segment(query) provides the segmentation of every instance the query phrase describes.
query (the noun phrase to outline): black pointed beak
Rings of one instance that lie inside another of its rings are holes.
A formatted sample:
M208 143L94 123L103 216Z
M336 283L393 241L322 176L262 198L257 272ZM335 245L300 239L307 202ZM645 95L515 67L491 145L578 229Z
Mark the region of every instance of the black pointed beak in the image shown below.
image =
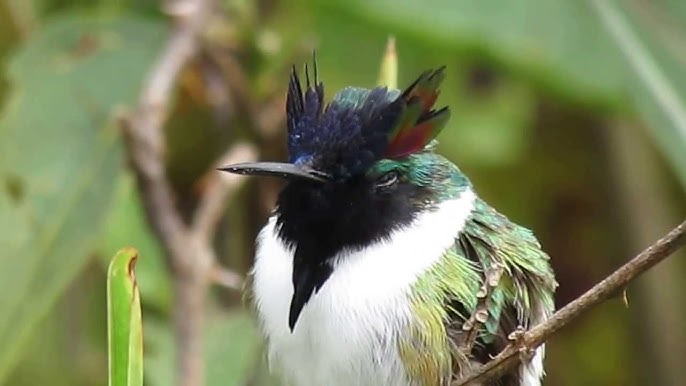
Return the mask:
M249 175L271 176L289 179L301 179L319 182L327 182L330 178L326 173L320 172L305 166L300 166L288 163L268 162L256 162L254 163L241 163L229 165L218 169L219 170L236 174Z

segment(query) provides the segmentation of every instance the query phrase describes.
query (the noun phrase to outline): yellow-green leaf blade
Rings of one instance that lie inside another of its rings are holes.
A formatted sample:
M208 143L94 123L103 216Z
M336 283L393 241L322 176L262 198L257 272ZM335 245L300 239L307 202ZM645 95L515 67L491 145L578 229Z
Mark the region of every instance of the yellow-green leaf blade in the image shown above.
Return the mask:
M377 82L379 86L385 86L391 89L398 89L398 61L395 40L392 36L388 38L387 44L380 68L379 78Z
M134 271L135 264L139 253L133 248L125 248L116 253L110 264L107 280L108 330L109 362L109 386L142 386L143 374L142 325L139 294Z

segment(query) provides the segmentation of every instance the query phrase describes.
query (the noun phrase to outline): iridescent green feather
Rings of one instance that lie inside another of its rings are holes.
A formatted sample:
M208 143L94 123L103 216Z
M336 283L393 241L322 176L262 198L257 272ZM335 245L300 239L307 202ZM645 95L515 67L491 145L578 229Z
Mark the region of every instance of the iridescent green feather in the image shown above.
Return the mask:
M469 313L476 307L476 299L474 295L479 288L481 275L477 265L450 249L440 260L418 279L412 291L413 309L417 322L412 327L410 340L401 342L401 352L409 373L423 385L441 385L449 381L452 370L453 355L448 329L451 318L467 318L459 310L451 308L448 302L453 300L463 305Z
M350 109L357 109L362 108L369 95L372 90L364 88L354 87L345 87L335 94L331 102ZM396 99L400 95L400 91L398 90L389 89L386 95L387 101L390 102Z
M483 264L502 264L506 273L503 277L510 280L502 280L498 287L502 290L507 302L511 302L521 316L532 311L532 299L536 300L546 309L552 310L554 306L553 301L553 294L557 284L551 267L549 263L549 256L542 250L538 241L531 231L512 222L487 204L483 200L477 199L470 219L462 231L474 241L474 246L478 248L477 253ZM494 313L500 312L493 309Z
M427 188L432 190L433 194L438 201L457 197L467 188L471 186L471 184L464 174L461 173L457 167L444 157L432 152L437 145L437 141L432 141L426 146L424 150L399 160L387 159L383 159L379 161L372 167L368 173L379 176L393 170L398 171L401 176L408 182L414 185Z
M557 285L546 254L531 231L514 223L477 198L471 215L452 248L446 252L439 262L419 278L412 291L412 302L417 320L412 332L410 341L404 343L403 358L411 375L423 385L447 384L445 379L477 359L468 357L455 346L464 332L462 326L477 306L477 293L484 283L484 276L489 267L502 267L503 274L488 298L487 304L489 313L488 320L479 330L475 347L480 348L489 343L499 350L507 343L507 335L520 324L524 327L541 314L551 314L554 308L553 293ZM451 305L456 303L460 305L462 313L451 310Z

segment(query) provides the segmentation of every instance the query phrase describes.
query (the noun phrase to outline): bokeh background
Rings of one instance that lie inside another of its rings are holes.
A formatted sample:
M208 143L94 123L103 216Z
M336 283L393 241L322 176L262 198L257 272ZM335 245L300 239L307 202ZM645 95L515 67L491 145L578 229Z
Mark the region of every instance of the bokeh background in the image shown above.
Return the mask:
M452 119L441 135L440 151L458 164L470 176L480 195L510 218L533 229L552 258L560 285L556 304L562 307L684 218L686 208L686 1L676 0L575 0L430 0L334 0L330 1L218 0L200 36L201 51L182 72L174 92L169 119L165 125L167 173L176 192L178 209L188 217L203 193L203 181L218 156L238 141L253 143L262 159L284 159L283 101L290 65L302 65L316 48L321 77L330 93L346 85L374 86L387 37L394 34L398 45L400 86L406 85L423 70L445 64L448 76L438 103L451 105ZM130 245L142 251L137 270L143 305L146 385L158 386L175 384L172 278L160 245L148 224L128 162L117 117L135 108L143 84L174 27L161 2L150 0L0 0L0 371L0 385L106 385L105 275L108 260L118 248ZM662 264L627 288L628 308L620 298L608 301L553 337L548 344L546 385L683 385L686 378L686 263L683 251ZM208 294L204 335L207 385L278 385L266 376L256 331L238 292L213 285ZM266 218L279 182L248 179L231 198L214 244L224 265L243 274L250 268L254 235Z

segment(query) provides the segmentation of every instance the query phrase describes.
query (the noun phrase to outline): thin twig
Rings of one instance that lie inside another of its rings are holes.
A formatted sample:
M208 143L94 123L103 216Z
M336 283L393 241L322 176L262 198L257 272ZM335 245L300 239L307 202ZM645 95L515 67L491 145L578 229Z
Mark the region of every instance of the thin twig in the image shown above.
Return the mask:
M211 282L217 285L225 288L237 290L241 290L243 286L244 281L242 276L231 270L229 270L217 264L212 267L209 278Z
M245 180L238 175L222 173L218 173L215 169L211 169L206 180L205 192L194 215L192 226L193 232L199 237L209 242L215 233L217 225L225 209L225 203L230 196ZM239 162L250 162L256 160L257 156L257 151L254 146L247 143L237 143L230 148L219 160L215 165L217 168L226 165Z
M521 362L520 353L530 352L535 349L563 327L592 308L605 301L625 288L627 284L686 244L686 220L677 227L582 295L558 311L548 320L523 333L516 341L509 345L490 361L484 365L476 369L469 375L453 383L453 386L460 386L476 384L484 384L497 378Z
M285 114L283 114L285 107L285 93L279 92L269 96L265 101L258 102L251 92L250 83L238 60L234 57L230 55L224 55L220 51L210 49L207 54L225 74L227 81L227 85L237 109L240 110L247 119L250 126L257 135L260 140L271 138L280 133L279 130L285 122Z

